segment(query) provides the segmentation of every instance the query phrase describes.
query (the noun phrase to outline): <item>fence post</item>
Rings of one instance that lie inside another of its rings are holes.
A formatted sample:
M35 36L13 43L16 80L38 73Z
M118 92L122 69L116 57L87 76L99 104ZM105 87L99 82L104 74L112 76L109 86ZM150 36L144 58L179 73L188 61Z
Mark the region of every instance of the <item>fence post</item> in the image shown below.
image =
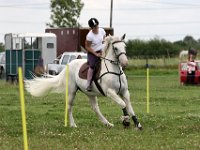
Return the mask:
M146 87L147 85L146 89L147 95L146 93L147 99L147 113L149 113L149 68L148 59L146 56L146 62L147 76L147 80Z

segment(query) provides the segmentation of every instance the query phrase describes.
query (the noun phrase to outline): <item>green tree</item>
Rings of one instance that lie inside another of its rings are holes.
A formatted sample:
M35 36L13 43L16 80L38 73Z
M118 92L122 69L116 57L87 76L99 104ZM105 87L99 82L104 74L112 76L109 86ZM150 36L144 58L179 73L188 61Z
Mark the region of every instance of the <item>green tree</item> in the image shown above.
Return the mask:
M3 51L4 51L4 44L0 42L0 52Z
M188 36L188 35L184 37L183 40L180 40L173 43L174 45L178 46L180 50L185 49L189 49L191 47L196 49L200 49L200 39L196 40L191 36Z
M148 40L150 41L145 41L137 39L133 40L128 40L127 45L127 55L130 57L164 57L171 57L177 55L179 51L179 47L176 45L170 42L163 39L153 38L155 39Z
M80 1L82 0L51 0L51 17L52 23L48 23L46 24L50 27L77 27L81 25L77 21L79 17L82 9L84 5L85 4Z
M197 45L197 41L191 36L185 36L185 39L184 37L183 42L187 44L187 45L191 47L195 45L196 43Z

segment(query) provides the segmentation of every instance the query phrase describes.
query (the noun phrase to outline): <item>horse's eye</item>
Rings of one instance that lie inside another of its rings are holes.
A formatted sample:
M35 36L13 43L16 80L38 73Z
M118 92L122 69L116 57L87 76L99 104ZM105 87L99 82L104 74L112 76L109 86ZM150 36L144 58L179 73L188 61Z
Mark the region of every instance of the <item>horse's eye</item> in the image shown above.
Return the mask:
M114 51L118 51L118 48L114 47Z

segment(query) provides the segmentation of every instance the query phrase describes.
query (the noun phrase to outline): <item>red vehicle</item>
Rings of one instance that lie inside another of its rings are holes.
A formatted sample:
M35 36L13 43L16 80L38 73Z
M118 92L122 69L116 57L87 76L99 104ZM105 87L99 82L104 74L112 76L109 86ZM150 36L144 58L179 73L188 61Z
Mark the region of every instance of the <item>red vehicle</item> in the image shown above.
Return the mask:
M187 84L187 71L188 65L187 67L187 62L181 62L179 65L179 70L180 84L182 85ZM196 64L196 68L194 80L194 84L200 84L200 60L196 60L195 62Z

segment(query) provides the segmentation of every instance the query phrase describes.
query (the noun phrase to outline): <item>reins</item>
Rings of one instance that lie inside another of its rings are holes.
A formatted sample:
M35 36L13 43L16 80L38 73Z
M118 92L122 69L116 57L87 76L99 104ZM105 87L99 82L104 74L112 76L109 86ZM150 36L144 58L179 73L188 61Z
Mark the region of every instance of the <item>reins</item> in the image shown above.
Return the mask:
M110 63L118 65L119 63L119 61L115 61L108 59L104 57L99 57L102 59L109 61Z

